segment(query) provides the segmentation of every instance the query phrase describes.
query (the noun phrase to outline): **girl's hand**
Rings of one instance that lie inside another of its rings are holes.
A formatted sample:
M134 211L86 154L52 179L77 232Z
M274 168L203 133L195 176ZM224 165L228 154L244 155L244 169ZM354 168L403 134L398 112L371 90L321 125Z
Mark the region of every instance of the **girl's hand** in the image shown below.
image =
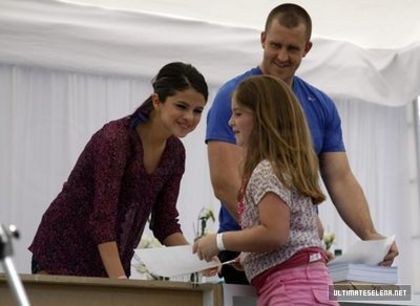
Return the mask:
M218 266L204 270L205 271L202 271L203 276L210 277L214 276L221 272L221 265L218 265ZM218 257L216 256L215 255L212 259L212 261L214 261L220 264L220 261Z
M216 242L216 234L209 234L199 239L194 243L193 248L193 253L198 255L198 256L202 261L203 259L208 262L212 260L219 252Z
M244 271L244 269L242 263L243 256L241 255L244 253L242 253L234 260L236 261L231 264L236 270L240 271Z

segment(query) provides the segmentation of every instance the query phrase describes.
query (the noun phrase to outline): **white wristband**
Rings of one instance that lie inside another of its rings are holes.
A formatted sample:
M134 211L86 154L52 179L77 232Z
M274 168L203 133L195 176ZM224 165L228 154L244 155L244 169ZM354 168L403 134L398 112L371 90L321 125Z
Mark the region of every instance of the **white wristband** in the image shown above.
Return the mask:
M219 251L224 251L225 249L224 243L223 240L223 233L218 233L216 236L216 245Z

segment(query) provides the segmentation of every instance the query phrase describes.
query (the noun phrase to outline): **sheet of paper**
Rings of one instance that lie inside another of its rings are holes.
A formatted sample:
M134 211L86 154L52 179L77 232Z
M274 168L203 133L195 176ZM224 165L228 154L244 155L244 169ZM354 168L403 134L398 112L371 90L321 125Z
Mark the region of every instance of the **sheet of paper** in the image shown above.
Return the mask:
M220 263L216 261L207 262L198 258L197 254L192 254L192 245L184 245L186 246L163 247L139 249L135 249L135 253L151 273L165 277L170 277L187 274L200 271L220 265Z
M330 265L345 263L355 263L372 265L376 265L382 261L385 256L388 252L392 244L395 240L395 235L379 240L358 241L352 246L342 255L337 257L333 260L327 264Z

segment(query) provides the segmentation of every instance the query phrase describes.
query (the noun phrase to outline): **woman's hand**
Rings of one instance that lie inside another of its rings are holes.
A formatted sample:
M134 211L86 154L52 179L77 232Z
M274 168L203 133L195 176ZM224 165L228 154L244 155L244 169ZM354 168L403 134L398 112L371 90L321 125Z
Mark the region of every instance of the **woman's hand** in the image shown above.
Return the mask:
M98 249L105 269L107 273L110 278L115 278L119 279L122 278L127 279L126 275L123 268L119 254L117 245L115 241L108 242L102 243L98 245Z

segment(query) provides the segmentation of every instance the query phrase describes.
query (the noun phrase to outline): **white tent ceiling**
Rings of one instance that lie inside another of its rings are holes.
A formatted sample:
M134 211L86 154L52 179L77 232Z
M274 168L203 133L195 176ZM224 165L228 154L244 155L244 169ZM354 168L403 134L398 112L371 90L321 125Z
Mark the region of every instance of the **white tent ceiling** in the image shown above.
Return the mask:
M258 1L252 0L214 0L210 1L200 0L73 0L66 0L69 2L92 5L96 5L115 9L148 12L170 16L183 17L215 23L247 27L257 29L262 29L268 12L277 5L283 2L291 2L299 4L306 8L312 17L314 25L314 37L319 37L350 42L364 48L373 48L392 49L404 47L416 42L420 42L420 1L416 0L304 0L293 1L263 0Z
M76 0L72 1L44 0L0 0L0 61L6 64L33 65L68 71L82 71L86 73L141 77L149 80L162 65L170 61L179 60L193 63L204 73L211 85L218 87L226 80L259 63L262 51L259 42L259 34L263 26L266 15L279 2L268 0L255 2L251 0L231 1L214 0L210 2L197 0L147 1ZM402 105L412 102L420 93L420 22L416 15L420 10L420 1L383 1L365 0L359 1L315 0L309 1L297 1L307 8L314 20L314 46L297 73L335 98L345 97L349 99L393 106Z
M159 68L168 61L181 60L191 62L203 72L215 90L225 80L259 63L262 51L258 40L267 12L280 2L264 0L211 0L134 1L120 0L77 0L85 5L55 0L0 0L0 81L1 89L0 134L3 148L0 152L0 220L25 225L23 232L28 233L18 250L22 266L28 267L29 257L26 249L39 217L67 174L80 149L93 131L107 120L125 114L129 106L134 107L150 86L149 81ZM420 1L340 0L299 1L314 18L314 46L297 73L331 95L341 106L344 131L355 172L364 184L378 227L389 235L401 224L399 242L402 262L411 263L410 258L417 256L407 238L410 233L409 213L406 188L408 164L406 138L405 107L388 107L353 102L358 101L397 106L407 104L420 93L420 21L417 15L420 10ZM201 124L196 134L187 139L189 154L184 188L180 198L181 215L194 216L185 223L188 229L200 205L211 205L212 201L205 147L202 141L205 125ZM420 263L403 266L406 276L412 274L411 266L418 267ZM340 229L339 241L349 241ZM341 224L337 221L333 230L339 229ZM412 212L413 221L418 215Z

